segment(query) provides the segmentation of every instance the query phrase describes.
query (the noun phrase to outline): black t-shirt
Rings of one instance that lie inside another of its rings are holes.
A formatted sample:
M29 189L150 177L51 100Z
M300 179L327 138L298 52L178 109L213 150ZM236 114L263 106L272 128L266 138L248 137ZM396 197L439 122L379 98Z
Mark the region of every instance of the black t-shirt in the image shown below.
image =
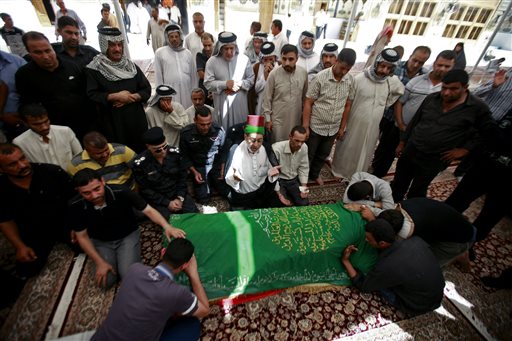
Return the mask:
M113 189L109 186L105 186L105 192L106 206L100 209L93 207L95 205L80 197L78 197L71 201L69 210L70 214L69 218L71 227L75 232L86 230L90 238L105 241L112 241L122 239L134 231L138 228L133 210L133 208L141 211L146 208L147 204L138 194L124 189Z
M69 199L75 195L69 175L60 167L55 165L47 164L32 163L32 178L30 186L28 190L22 188L15 185L4 175L0 176L0 222L4 222L14 220L18 227L22 240L39 238L50 234L54 236L66 229L66 219L67 203Z

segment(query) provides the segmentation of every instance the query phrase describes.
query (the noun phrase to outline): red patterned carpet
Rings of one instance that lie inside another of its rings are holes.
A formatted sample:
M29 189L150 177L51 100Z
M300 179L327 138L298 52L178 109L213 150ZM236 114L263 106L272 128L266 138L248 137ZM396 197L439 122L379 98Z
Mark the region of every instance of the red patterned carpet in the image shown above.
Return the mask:
M202 340L330 340L344 338L361 340L376 339L443 339L448 340L511 339L510 318L512 298L510 291L498 291L484 287L478 278L484 275L497 275L505 268L512 265L512 247L510 241L510 222L506 221L485 241L476 245L477 258L470 272L465 274L453 265L444 271L447 282L443 307L434 312L413 318L406 316L384 303L376 294L363 294L352 288L327 285L312 285L288 289L269 296L234 305L223 302L212 305L211 315L203 319ZM49 339L95 329L106 315L117 290L104 291L94 287L89 260L82 256L74 261L70 251L63 246L55 249L47 266L41 275L28 281L17 302L10 310L0 331L0 340L32 340ZM141 224L143 258L146 263L154 265L158 260L161 247L160 231L150 223ZM347 183L331 178L325 186L311 186L311 201L316 204L334 202L340 199ZM456 181L448 172L439 176L429 189L429 196L443 201L456 186ZM224 200L217 200L214 205L222 211L228 208ZM477 214L478 206L474 205L466 213L471 219Z

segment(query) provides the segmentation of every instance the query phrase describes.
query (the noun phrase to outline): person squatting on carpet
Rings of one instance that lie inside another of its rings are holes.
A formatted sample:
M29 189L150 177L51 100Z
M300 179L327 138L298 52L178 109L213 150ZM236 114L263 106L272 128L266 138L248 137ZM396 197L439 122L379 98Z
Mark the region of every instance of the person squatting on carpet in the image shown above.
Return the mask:
M416 315L431 311L439 307L443 298L444 278L435 256L424 241L420 238L415 236L405 240L397 239L392 226L385 219L377 219L366 224L366 241L373 247L380 251L379 258L374 268L365 275L352 266L350 256L358 250L354 245L350 245L343 251L341 261L353 283L357 288L364 292L378 291L383 299L392 305L409 314Z
M207 316L209 312L209 302L199 276L193 245L188 239L177 238L170 242L160 262L156 267L152 268L141 263L136 263L130 266L106 319L93 336L91 341L171 340L187 341L198 340L200 335L200 323L198 318ZM182 272L186 273L192 288L192 293L188 287L179 284L175 281L175 277Z
M172 227L159 212L149 205L137 193L124 189L115 190L109 187L97 171L86 168L77 172L73 177L73 184L81 196L71 201L69 212L69 222L76 235L79 244L84 251L94 262L96 284L101 287L109 288L114 285L119 277L124 278L131 264L140 261L140 233L135 216L134 209L140 211L156 224L162 227L167 238L183 238L185 235L184 231Z

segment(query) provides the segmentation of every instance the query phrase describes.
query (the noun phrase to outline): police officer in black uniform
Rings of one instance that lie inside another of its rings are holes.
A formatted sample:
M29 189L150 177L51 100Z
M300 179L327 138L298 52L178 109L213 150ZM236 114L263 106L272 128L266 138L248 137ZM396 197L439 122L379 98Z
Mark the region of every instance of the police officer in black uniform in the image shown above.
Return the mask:
M224 172L227 155L227 151L225 147L225 139L226 135L224 129L213 122L212 114L207 107L203 106L196 108L194 122L181 130L180 142L180 148L182 156L182 163L184 168L189 170L193 178L196 200L203 205L209 202L211 193L210 186L216 189L220 195L225 196L229 193L229 188L224 180Z
M140 187L140 194L168 220L171 213L193 213L198 211L194 201L187 192L187 187L186 183L187 171L183 166L182 158L179 152L179 149L168 146L162 128L158 127L154 127L143 133L143 140L146 145L147 150L137 155L135 159L130 163L135 178Z

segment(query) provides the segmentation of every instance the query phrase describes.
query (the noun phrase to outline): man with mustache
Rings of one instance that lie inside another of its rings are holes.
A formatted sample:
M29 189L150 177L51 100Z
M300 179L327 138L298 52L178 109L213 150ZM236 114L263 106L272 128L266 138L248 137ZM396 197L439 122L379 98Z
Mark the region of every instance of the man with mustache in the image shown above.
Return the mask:
M313 80L320 71L330 68L336 61L338 54L338 46L334 43L326 43L323 48L320 55L320 60L316 66L308 71L308 78L310 82Z
M271 143L287 140L290 132L293 127L301 124L301 115L304 101L308 86L307 73L304 68L296 66L298 58L298 50L296 46L289 44L285 44L281 50L281 65L269 74L266 84L263 99L263 113L265 116L265 125L267 130L271 132Z
M0 205L2 209L0 213L0 230L16 250L16 269L19 276L24 277L29 277L37 275L46 263L47 259L56 241L69 242L71 234L64 219L67 211L67 202L75 194L68 174L60 167L55 165L39 163L30 163L21 149L16 144L4 143L0 145Z

